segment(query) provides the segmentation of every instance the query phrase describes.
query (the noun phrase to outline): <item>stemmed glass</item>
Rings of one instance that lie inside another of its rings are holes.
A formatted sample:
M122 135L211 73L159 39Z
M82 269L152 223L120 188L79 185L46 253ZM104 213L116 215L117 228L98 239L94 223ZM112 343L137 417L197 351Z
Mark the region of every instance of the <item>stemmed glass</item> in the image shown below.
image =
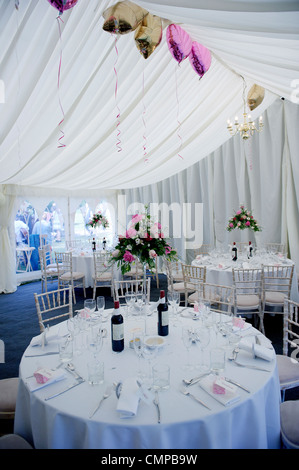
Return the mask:
M204 350L208 345L210 341L210 333L208 328L203 327L201 328L197 328L195 331L195 338L199 346L201 353L201 360L200 365L199 367L200 371L205 372L209 370L209 366L204 362Z
M130 292L126 292L125 297L125 299L127 307L127 310L128 316L131 311L136 301L136 296Z
M74 339L75 335L76 335L80 332L79 321L77 316L73 316L67 320L67 327L73 339Z
M171 307L172 313L174 318L177 319L177 314L180 301L180 293L175 291L168 291L168 301ZM177 323L174 323L174 327L176 324Z
M95 312L96 308L96 301L92 299L86 299L84 302L84 308L90 316L91 315Z
M138 369L137 376L142 378L143 374L141 368L141 357L143 356L144 344L144 333L141 331L135 331L133 337L133 341L135 353L137 354L138 360Z
M192 334L191 336L190 328L188 327L183 327L182 332L182 337L183 343L185 347L187 350L188 357L188 361L187 363L184 367L184 369L188 370L192 370L193 368L190 361L190 349L192 345L193 339Z
M146 341L151 337L145 335L144 338L143 357L147 360L149 365L148 382L148 386L151 387L152 385L152 362L157 355L158 351L158 349L156 345L151 343L150 341Z
M141 315L142 308L144 304L144 296L141 292L141 294L136 294L136 300L137 306L139 309L139 315Z
M103 336L101 330L101 329L96 328L92 328L87 338L87 346L89 351L93 353L94 359L96 359L98 354L101 350L103 346Z
M107 319L108 315L109 314L105 315L105 297L103 296L98 296L97 299L97 306L98 314L104 323Z

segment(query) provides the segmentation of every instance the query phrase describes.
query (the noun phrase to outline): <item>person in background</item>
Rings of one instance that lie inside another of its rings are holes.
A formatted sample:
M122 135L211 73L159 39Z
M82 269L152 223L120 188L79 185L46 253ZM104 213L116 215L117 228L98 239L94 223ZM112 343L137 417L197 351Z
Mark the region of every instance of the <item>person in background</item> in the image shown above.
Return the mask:
M29 230L29 228L27 224L20 219L21 218L17 216L15 222L15 229L16 243L17 245L28 244Z

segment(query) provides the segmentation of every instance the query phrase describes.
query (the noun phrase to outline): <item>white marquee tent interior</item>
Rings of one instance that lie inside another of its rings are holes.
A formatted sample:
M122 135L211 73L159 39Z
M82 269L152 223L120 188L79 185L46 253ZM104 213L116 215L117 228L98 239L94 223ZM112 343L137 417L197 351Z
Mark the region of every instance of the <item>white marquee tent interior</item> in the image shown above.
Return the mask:
M82 200L86 200L93 210L100 201L105 201L115 209L113 221L116 233L119 215L134 203L178 204L192 207L191 220L200 204L203 212L203 242L227 245L233 240L286 243L299 272L299 105L299 2L294 0L154 0L133 2L164 21L162 41L148 58L144 59L136 46L133 32L121 35L109 33L103 29L103 12L117 2L109 0L80 0L62 14L47 0L0 0L0 162L0 293L16 291L15 246L14 219L22 200L30 201L40 216L50 200L55 199L63 214L67 238L72 238L74 214ZM192 68L188 59L178 63L170 53L166 39L166 29L169 24L177 24L194 40L205 46L212 54L211 66L201 79ZM238 135L231 137L227 128L227 120L243 116L244 83L246 96L252 85L257 84L266 90L262 103L250 113L256 122L262 114L264 125L263 131L244 141ZM263 229L256 238L249 230L231 234L226 231L227 222L241 202L251 209ZM185 238L181 236L172 241L182 257L186 256Z

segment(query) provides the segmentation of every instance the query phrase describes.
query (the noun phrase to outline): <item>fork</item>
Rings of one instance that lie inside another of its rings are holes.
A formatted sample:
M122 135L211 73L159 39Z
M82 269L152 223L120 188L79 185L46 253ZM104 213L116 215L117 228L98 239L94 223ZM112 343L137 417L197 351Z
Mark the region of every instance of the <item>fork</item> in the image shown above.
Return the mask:
M103 401L109 397L111 393L110 387L107 387L107 388L102 397L100 401L94 410L89 417L91 419L100 407Z

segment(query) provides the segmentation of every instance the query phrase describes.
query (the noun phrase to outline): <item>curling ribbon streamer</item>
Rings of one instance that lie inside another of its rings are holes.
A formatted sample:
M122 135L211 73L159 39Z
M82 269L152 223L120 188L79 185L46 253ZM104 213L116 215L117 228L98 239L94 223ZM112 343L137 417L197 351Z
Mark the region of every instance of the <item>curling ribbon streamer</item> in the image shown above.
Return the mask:
M145 116L146 112L146 108L144 102L144 93L145 89L144 84L144 68L143 70L143 111L142 116L144 127L145 133L144 131L143 137L144 145L143 143L143 148L145 160L145 162L148 162L148 160L146 148L146 141L147 143L146 136L146 124L144 116Z
M116 117L117 119L116 129L117 131L117 139L116 146L118 150L118 152L122 152L120 136L121 132L119 128L120 122L120 110L117 104L117 99L118 83L118 79L116 67L116 64L118 60L117 38L117 36L115 36L115 42L116 60L114 66L114 70L116 79L115 90L115 97L116 107L118 111L118 113Z
M177 74L177 66L175 69L176 91L177 105L177 115L178 129L177 133L178 137L179 138L181 142L180 145L180 152L182 148L182 138L180 134L181 123L178 118L179 116L179 106L178 91ZM183 158L179 152L178 155L182 160Z
M55 19L57 19L60 41L60 57L58 73L58 91L59 103L60 107L63 117L61 121L59 122L58 126L60 127L64 121L64 111L61 103L59 90L60 92L60 75L61 71L62 55L62 48L61 33L61 29L59 21L63 21L61 17L61 15L60 15ZM59 139L58 138L59 142L58 148L62 148L66 147L66 145L60 141L64 138L65 134L64 133L60 128L60 131L62 135Z

